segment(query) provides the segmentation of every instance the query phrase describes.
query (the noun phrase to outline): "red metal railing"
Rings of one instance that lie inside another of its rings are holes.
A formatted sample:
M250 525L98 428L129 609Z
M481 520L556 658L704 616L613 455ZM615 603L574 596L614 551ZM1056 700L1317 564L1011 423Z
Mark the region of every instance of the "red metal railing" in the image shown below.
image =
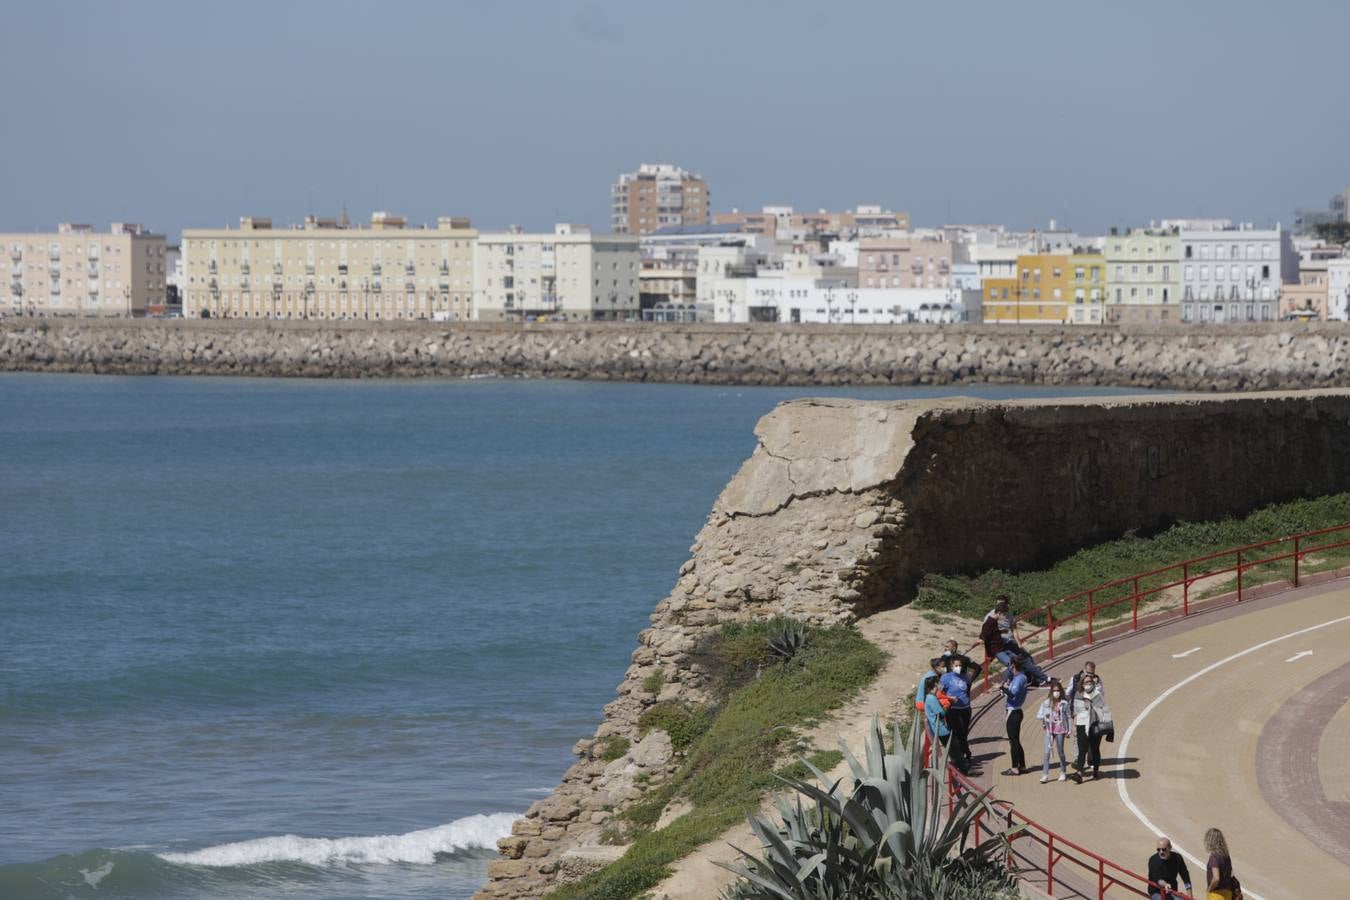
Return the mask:
M1095 586L1018 616L1020 620L1044 623L1025 635L1024 645L1045 636L1045 659L1054 660L1056 650L1056 632L1070 625L1084 624L1085 644L1092 645L1098 637L1099 618L1129 604L1129 632L1139 629L1140 606L1156 599L1165 601L1167 592L1180 589L1175 601L1144 612L1152 614L1180 611L1182 618L1190 616L1192 604L1191 589L1200 580L1235 575L1236 603L1244 600L1244 574L1257 567L1290 562L1292 570L1291 586L1299 587L1303 562L1308 555L1350 546L1349 523L1216 552ZM988 690L991 658L985 655L984 688ZM1260 552L1282 545L1289 545L1289 549L1269 554ZM1113 629L1124 622L1120 620L1111 620L1106 624ZM971 649L982 646L977 642Z
M1044 891L1052 897L1062 893L1057 886L1076 894L1105 898L1108 891L1116 890L1131 896L1148 897L1152 891L1161 891L1161 886L1138 873L1125 868L1049 829L1015 810L1010 803L991 798L990 802L997 807L1005 807L997 822L990 822L985 811L978 811L971 826L975 843L1017 829L1008 846L1005 867L1019 875L1021 881L1039 887L1043 879L1026 877L1029 869L1043 876ZM955 769L948 767L948 812L953 813L958 798L964 794L980 795L984 791ZM1177 900L1195 900L1190 894L1173 890L1168 896ZM1044 863L1040 862L1043 849Z
M1020 617L1045 623L1025 636L1028 642L1045 635L1045 658L1054 659L1056 630L1085 619L1085 643L1092 646L1101 627L1095 622L1103 613L1130 603L1129 632L1139 629L1140 606L1155 598L1166 599L1168 591L1180 590L1175 602L1144 611L1149 615L1179 610L1182 618L1192 614L1191 586L1204 579L1235 575L1235 603L1244 601L1243 575L1256 567L1291 562L1290 587L1299 587L1305 558L1311 555L1350 546L1350 523L1219 551L1093 587L1061 599ZM1006 863L1026 881L1028 869L1038 876L1031 884L1039 884L1043 873L1046 892L1055 896L1057 883L1074 891L1103 900L1108 891L1146 897L1159 887L1145 876L1119 865L1053 831L1015 810L1010 803L989 796L995 807L1006 808L998 823L990 823L983 810L972 823L977 841L1020 826L1009 847ZM957 798L966 793L982 794L982 790L953 767L948 767L948 812L954 808ZM991 657L985 656L984 687L988 692ZM1123 611L1120 619L1106 623L1113 630L1124 624ZM1183 900L1193 900L1188 894L1173 892L1170 896ZM1291 545L1289 549L1268 553L1281 545ZM1217 564L1231 557L1232 565Z

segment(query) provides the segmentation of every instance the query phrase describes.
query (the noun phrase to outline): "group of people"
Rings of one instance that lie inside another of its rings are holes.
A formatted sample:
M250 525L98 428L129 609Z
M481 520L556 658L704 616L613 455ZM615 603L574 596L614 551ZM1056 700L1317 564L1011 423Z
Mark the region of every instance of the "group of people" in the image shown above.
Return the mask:
M1114 741L1114 718L1105 699L1105 686L1094 662L1087 660L1066 685L1044 672L1016 638L1016 619L1007 596L1000 595L982 623L980 635L987 660L997 659L1005 668L998 690L1002 694L1011 765L1001 774L1015 777L1029 772L1021 737L1025 706L1030 690L1043 688L1048 692L1035 713L1043 732L1042 784L1051 781L1053 759L1058 761L1058 782L1072 779L1080 785L1086 772L1095 780L1100 776L1102 741ZM971 686L983 673L983 666L960 652L957 640L947 640L942 655L930 659L930 670L921 678L915 700L917 710L923 714L929 739L947 748L949 763L965 774L970 774L974 765L969 742L971 718ZM1184 885L1186 894L1192 894L1192 883L1184 861L1167 838L1161 838L1147 868L1152 900L1168 900ZM1224 836L1213 827L1204 836L1208 854L1206 900L1242 900L1241 887L1233 872ZM1075 738L1074 774L1070 775L1064 744L1071 733Z
M1100 776L1102 740L1114 740L1114 720L1105 701L1104 687L1093 662L1089 661L1066 685L1047 675L1016 639L1016 620L1006 596L1000 596L982 623L981 635L987 659L998 659L1005 667L999 690L1004 696L1005 725L1012 765L1002 773L1007 776L1020 775L1029 771L1020 737L1029 690L1043 688L1049 691L1035 715L1044 730L1042 784L1051 780L1052 749L1059 760L1059 782L1070 778L1065 750L1066 738L1072 733L1076 736L1075 780L1081 784L1083 773L1090 770L1092 779ZM921 680L915 703L926 719L929 738L946 746L951 764L967 775L974 765L968 738L971 719L970 690L975 680L983 673L983 666L961 653L956 640L947 640L943 654L930 660L930 669Z

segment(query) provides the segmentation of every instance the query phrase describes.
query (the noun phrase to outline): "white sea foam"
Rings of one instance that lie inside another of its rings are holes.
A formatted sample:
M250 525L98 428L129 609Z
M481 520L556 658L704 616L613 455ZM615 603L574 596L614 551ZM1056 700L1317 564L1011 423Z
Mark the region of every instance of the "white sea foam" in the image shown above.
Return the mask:
M158 854L161 858L172 863L213 867L231 867L273 862L299 862L317 866L349 864L433 863L437 854L470 849L495 849L496 841L510 834L511 824L518 815L510 813L497 813L489 815L472 815L441 826L402 834L343 838L314 838L291 835L268 837L208 847L194 852Z
M88 886L95 887L114 869L114 862L110 861L93 870L80 870L80 873Z

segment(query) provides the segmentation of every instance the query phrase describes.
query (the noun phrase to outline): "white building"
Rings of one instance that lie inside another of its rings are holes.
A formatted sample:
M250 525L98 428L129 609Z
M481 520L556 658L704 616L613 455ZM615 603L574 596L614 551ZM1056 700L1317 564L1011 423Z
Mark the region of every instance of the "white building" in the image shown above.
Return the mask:
M1328 289L1327 306L1327 318L1331 321L1350 321L1350 257L1326 261Z
M553 233L524 233L519 231L480 233L474 251L474 290L473 319L483 321L548 318L575 320L619 320L637 318L639 309L639 244L637 236L592 235L586 226L558 224Z
M1279 294L1282 281L1298 281L1298 259L1288 232L1280 229L1254 229L1250 224L1224 227L1221 221L1169 220L1163 224L1180 226L1182 321L1201 323L1272 321L1279 319Z
M817 324L903 324L920 323L945 324L978 320L978 294L955 289L901 288L871 289L861 288L833 279L767 278L724 278L711 286L715 321L728 323L771 322Z

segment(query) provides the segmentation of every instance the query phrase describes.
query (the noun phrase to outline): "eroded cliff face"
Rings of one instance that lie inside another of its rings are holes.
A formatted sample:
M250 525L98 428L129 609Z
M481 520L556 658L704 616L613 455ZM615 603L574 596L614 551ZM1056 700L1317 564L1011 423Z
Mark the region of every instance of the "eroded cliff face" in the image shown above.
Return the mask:
M641 796L638 779L657 785L676 769L668 738L658 730L642 736L638 717L658 700L705 701L704 673L691 653L708 630L723 622L784 615L819 624L843 622L908 601L923 573L1031 566L1132 529L1147 531L1181 519L1199 520L1239 514L1272 502L1350 489L1350 392L1308 391L1304 393L1117 398L1068 401L991 403L957 398L934 402L793 401L781 405L759 421L757 449L718 498L670 595L658 604L595 737L576 744L577 761L551 796L531 807L500 846L504 859L490 863L490 880L479 897L536 897L562 877L577 877L598 863L583 849L599 845L601 831L614 814ZM619 760L603 762L597 741L611 735L627 737L633 748ZM661 687L653 694L644 684L659 672Z

